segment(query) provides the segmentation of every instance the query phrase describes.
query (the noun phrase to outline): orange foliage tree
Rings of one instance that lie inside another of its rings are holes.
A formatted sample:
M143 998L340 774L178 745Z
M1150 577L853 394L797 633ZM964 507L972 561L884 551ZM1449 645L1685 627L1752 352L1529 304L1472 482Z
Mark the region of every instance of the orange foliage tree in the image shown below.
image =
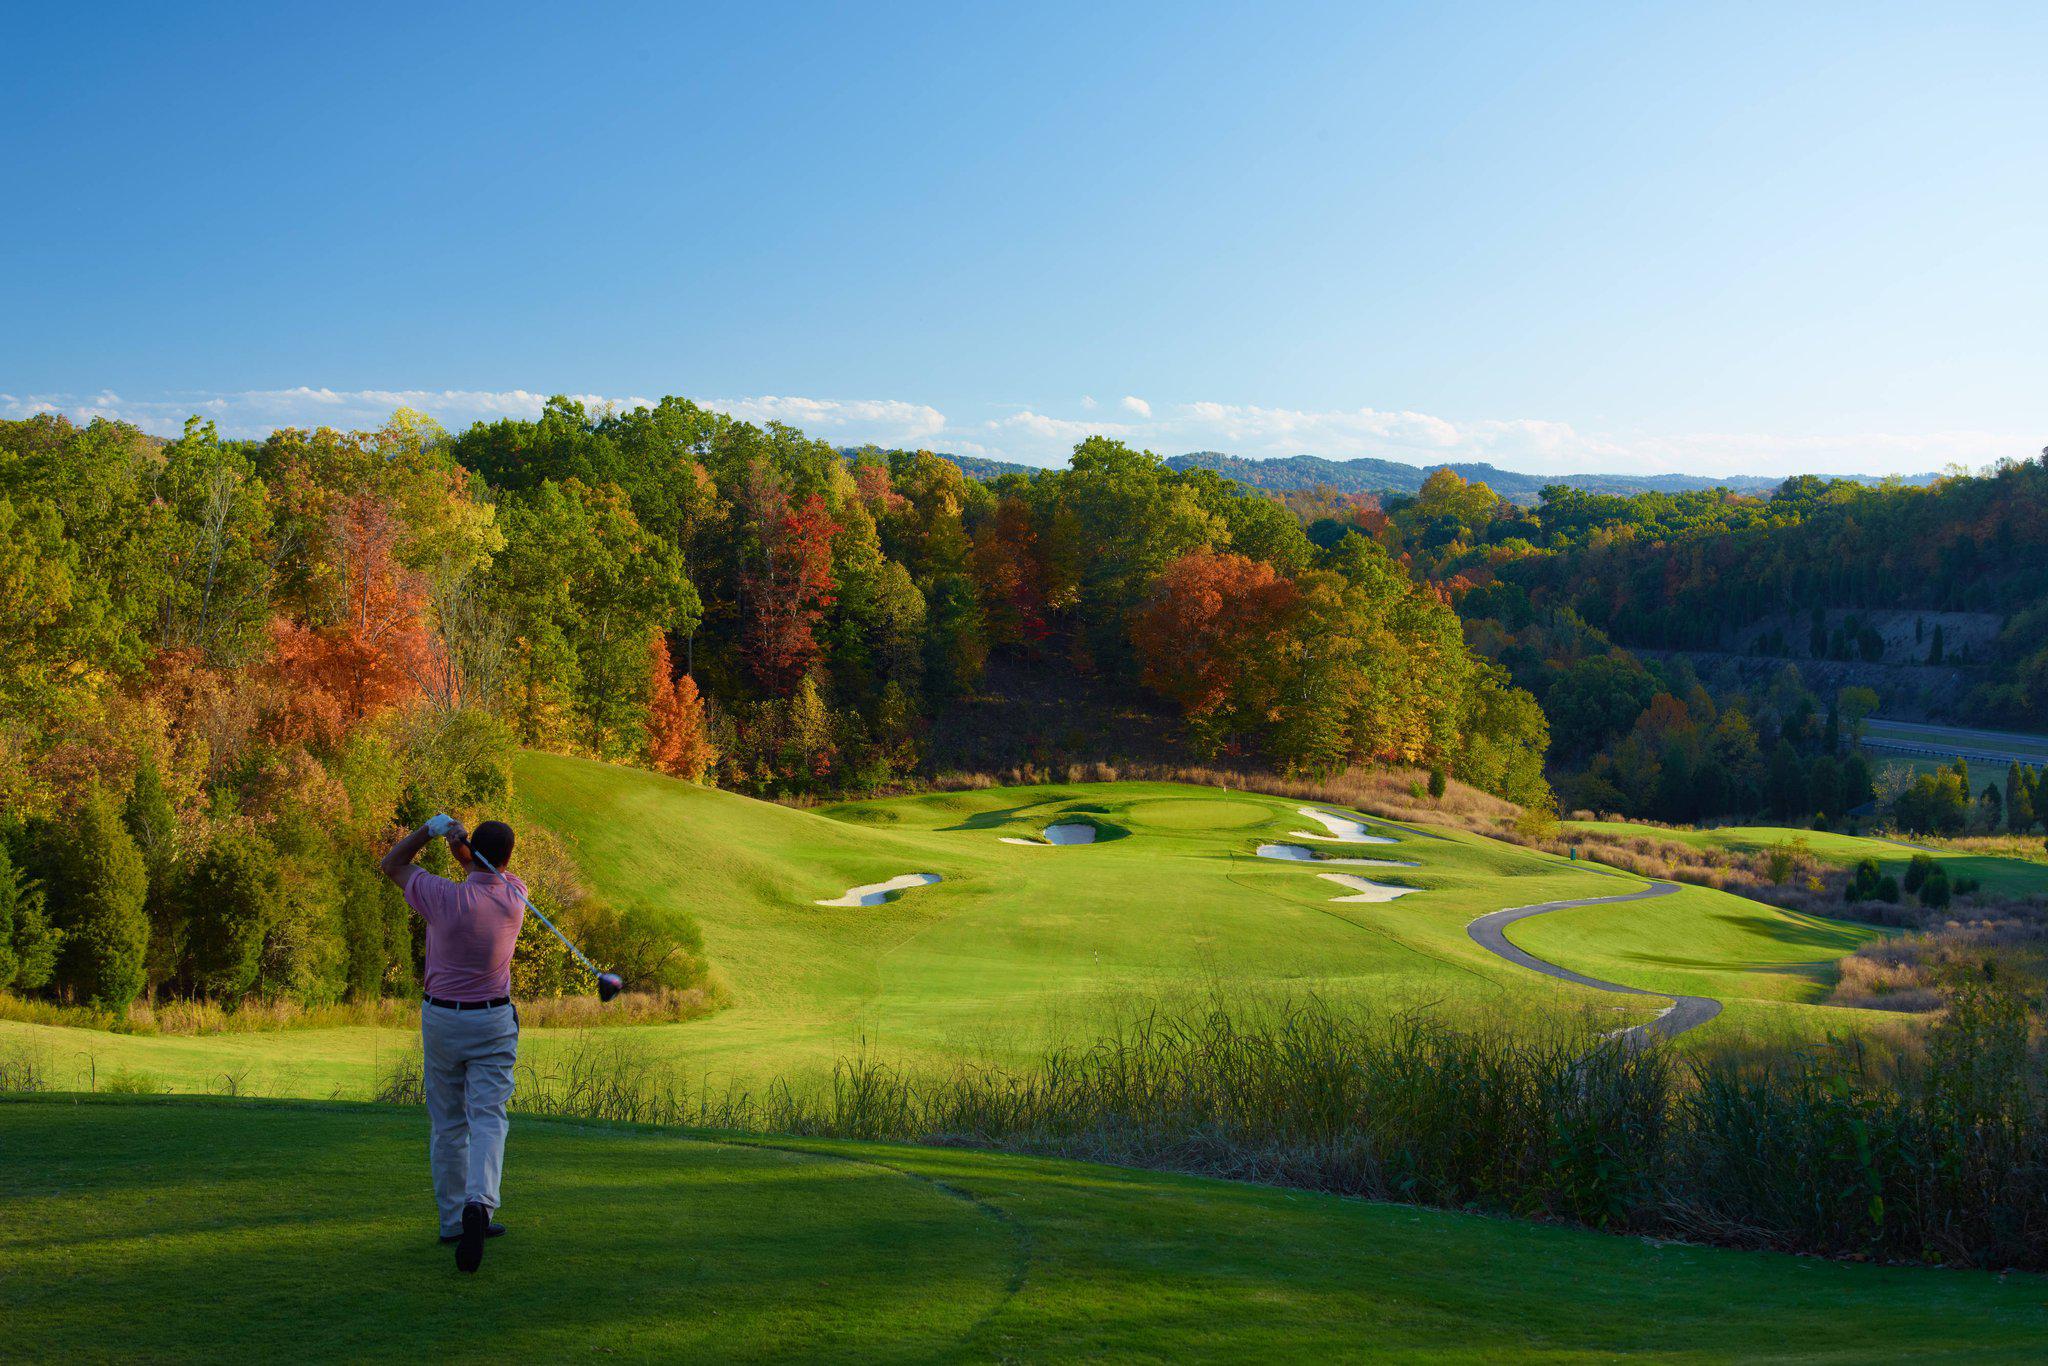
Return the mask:
M718 761L719 753L710 740L703 703L693 678L686 674L676 678L665 633L655 632L650 653L648 697L648 761L659 772L696 782Z
M385 500L369 492L344 499L329 517L328 530L334 580L325 621L315 625L278 618L270 622L273 673L283 685L270 727L273 738L333 745L352 729L418 692L421 668L429 652L425 620L426 586L423 577L400 561L396 550L404 527Z
M1183 706L1193 739L1211 748L1220 747L1232 733L1255 731L1269 722L1278 708L1289 641L1302 599L1295 584L1264 563L1237 554L1203 549L1184 554L1167 566L1134 623L1131 634L1143 665L1145 683Z

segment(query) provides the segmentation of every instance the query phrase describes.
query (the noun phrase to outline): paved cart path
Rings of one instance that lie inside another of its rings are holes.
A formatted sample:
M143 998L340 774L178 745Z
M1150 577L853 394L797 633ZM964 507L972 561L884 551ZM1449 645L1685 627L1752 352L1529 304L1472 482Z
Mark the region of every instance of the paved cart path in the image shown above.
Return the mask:
M1468 926L1468 934L1479 945L1507 961L1548 976L1615 993L1663 997L1674 1003L1652 1020L1622 1032L1622 1038L1630 1047L1641 1047L1655 1038L1670 1039L1714 1018L1722 1009L1721 1001L1711 998L1649 991L1583 975L1530 954L1508 940L1505 930L1518 921L1565 909L1629 902L1671 894L1679 889L1675 883L1653 880L1646 889L1617 896L1557 901L1501 910L1479 917Z

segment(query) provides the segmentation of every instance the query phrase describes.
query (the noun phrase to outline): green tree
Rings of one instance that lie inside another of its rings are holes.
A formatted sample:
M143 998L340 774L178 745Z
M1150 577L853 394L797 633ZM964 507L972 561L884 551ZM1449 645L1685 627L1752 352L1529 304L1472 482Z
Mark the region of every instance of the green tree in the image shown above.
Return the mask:
M202 993L216 997L235 997L247 990L256 979L266 934L284 913L284 898L276 850L253 830L230 830L224 831L194 865L188 882L187 955L192 984Z
M176 969L179 949L178 849L180 826L153 756L142 754L123 812L123 823L142 852L147 876L144 910L150 926L150 943L146 961L146 981L152 990L166 982Z
M144 908L148 874L141 851L122 824L118 806L105 790L94 783L72 817L60 825L52 823L43 832L49 871L47 883L52 919L64 935L54 982L69 997L109 1010L124 1010L144 986L149 927Z
M1781 739L1771 755L1766 795L1772 814L1781 818L1791 818L1804 812L1808 805L1807 773L1790 741Z
M2032 787L2024 766L2015 761L2009 765L2007 779L2006 824L2012 833L2023 833L2031 829L2036 819Z
M61 944L61 933L49 924L42 890L15 865L4 842L0 842L0 989L9 987L26 993L45 986L53 974Z

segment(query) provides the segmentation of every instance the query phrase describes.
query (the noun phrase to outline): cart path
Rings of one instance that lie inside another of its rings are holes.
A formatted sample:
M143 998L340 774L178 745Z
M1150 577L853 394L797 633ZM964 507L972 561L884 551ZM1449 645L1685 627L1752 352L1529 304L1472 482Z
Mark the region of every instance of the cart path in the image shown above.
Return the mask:
M1504 931L1518 921L1560 910L1636 901L1671 894L1679 889L1676 883L1654 880L1643 890L1616 896L1556 901L1496 911L1473 920L1468 927L1468 935L1483 948L1512 963L1547 976L1614 993L1663 997L1674 1003L1650 1021L1619 1033L1627 1047L1641 1047L1656 1039L1670 1039L1714 1018L1722 1009L1722 1002L1713 998L1650 991L1586 976L1532 955L1509 941Z

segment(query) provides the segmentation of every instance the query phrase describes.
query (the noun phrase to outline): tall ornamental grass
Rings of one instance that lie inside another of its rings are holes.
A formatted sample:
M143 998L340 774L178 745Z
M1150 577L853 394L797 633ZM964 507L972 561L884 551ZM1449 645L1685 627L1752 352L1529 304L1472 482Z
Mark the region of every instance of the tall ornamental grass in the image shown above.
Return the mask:
M1679 1053L1668 1046L1633 1048L1577 1022L1535 1030L1414 1012L1365 1016L1312 1000L1283 1008L1231 1003L1131 1015L1091 1046L1049 1048L1026 1067L966 1066L936 1073L902 1070L865 1052L844 1061L820 1087L703 1088L623 1035L592 1035L521 1071L515 1104L527 1113L756 1132L956 1144L1252 1180L1338 1193L1550 1219L1633 1233L1839 1256L1997 1268L2048 1268L2048 1085L2021 1001L1994 983L1961 986L1919 1050L1881 1052L1860 1044ZM418 1100L416 1060L386 1075L383 1099Z

